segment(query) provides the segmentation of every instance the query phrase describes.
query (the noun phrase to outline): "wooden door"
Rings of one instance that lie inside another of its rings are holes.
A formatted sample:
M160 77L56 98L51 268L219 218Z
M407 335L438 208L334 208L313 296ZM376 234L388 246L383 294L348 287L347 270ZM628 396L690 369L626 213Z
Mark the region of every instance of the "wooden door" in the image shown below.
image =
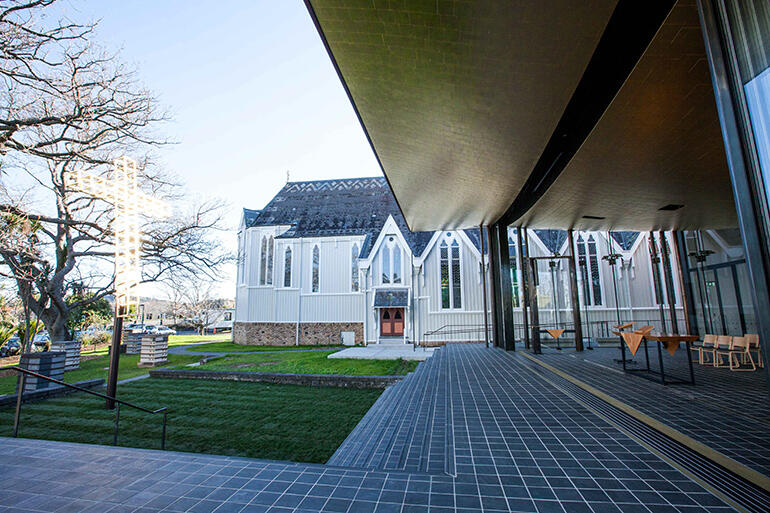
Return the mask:
M401 337L404 333L404 315L403 308L381 308L380 319L381 322L380 331L381 336L386 337Z

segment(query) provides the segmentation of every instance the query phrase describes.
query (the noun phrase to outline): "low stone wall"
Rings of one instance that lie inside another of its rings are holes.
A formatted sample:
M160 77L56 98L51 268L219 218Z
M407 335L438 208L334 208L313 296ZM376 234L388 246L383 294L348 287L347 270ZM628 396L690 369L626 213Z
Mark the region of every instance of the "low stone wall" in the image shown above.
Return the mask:
M243 345L263 345L288 346L296 344L296 323L235 322L233 329L233 343ZM361 344L363 340L363 323L300 323L300 345L335 345L341 343L340 333L344 331L354 331L356 343Z
M22 399L23 402L27 402L65 395L78 392L79 391L63 386L54 384L52 387L48 388L25 392ZM82 388L91 389L103 387L105 384L105 379L93 379L71 383ZM0 407L11 405L15 405L17 398L17 394L0 395Z
M308 386L322 386L367 389L383 389L401 380L404 376L375 376L341 375L301 374L279 373L266 373L222 371L157 369L149 372L151 378L180 379L196 379L226 381L236 381L299 385Z

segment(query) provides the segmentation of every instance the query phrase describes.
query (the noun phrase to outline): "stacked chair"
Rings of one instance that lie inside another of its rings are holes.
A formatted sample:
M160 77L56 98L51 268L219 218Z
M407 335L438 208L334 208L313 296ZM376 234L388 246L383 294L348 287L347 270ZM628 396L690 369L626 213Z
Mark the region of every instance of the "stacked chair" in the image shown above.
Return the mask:
M743 336L733 336L706 334L701 344L693 346L691 350L698 352L698 363L702 365L711 365L718 368L728 368L732 371L754 371L759 367L764 367L758 334L747 334Z

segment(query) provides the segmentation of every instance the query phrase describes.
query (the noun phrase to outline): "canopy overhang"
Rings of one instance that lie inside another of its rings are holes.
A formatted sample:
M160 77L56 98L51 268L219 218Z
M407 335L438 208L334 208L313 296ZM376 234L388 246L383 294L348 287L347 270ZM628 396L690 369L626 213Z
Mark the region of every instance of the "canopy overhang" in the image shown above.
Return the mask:
M391 2L358 2L339 0L305 0L311 14L411 230L415 231L466 228L500 221L545 228L629 229L721 228L736 225L735 212L695 1L682 0L655 26L651 42L618 89L552 184L526 198L521 197L555 134L617 9L624 1L610 0L588 3L563 0L508 2L406 2L395 8ZM512 207L518 204L534 205L511 218Z

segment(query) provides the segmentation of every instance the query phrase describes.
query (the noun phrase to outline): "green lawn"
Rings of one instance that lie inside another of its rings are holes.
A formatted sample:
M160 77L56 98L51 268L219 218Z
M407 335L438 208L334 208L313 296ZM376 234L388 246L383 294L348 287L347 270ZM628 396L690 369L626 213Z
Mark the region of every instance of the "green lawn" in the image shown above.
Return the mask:
M325 463L378 397L381 391L338 388L190 380L164 380L151 378L119 386L119 398L149 408L169 407L166 449L172 450L319 463ZM20 436L35 438L111 445L114 414L104 410L102 400L83 394L23 405ZM159 448L162 417L143 414L127 408L121 408L119 445L146 448ZM11 436L13 407L0 409L0 436Z
M80 368L76 370L65 372L64 377L64 382L75 382L84 380L102 378L106 380L108 371L109 361L109 356L105 355L98 358L81 361ZM139 355L129 355L121 354L119 365L119 379L124 379L148 373L148 369L141 369L136 366L139 361ZM17 380L17 376L0 377L0 395L6 394L15 393ZM191 355L169 355L169 365L182 365L195 362L199 360L201 356Z
M224 370L233 371L293 373L312 374L380 375L403 375L415 369L419 362L399 360L327 359L328 355L337 351L287 351L279 353L256 353L229 356L217 359L194 369L199 370Z
M247 345L234 344L231 342L213 342L190 347L188 349L192 351L204 353L225 352L242 352L246 353L251 352L304 350L304 349L321 348L338 348L343 346L338 345L324 346L269 346Z
M233 345L226 341L231 340L231 334L227 333L226 334L208 335L169 335L169 347L172 347L203 342L224 343ZM85 355L100 354L106 355L108 350L106 346L94 351L87 350L89 346L84 346L81 351L81 354Z

